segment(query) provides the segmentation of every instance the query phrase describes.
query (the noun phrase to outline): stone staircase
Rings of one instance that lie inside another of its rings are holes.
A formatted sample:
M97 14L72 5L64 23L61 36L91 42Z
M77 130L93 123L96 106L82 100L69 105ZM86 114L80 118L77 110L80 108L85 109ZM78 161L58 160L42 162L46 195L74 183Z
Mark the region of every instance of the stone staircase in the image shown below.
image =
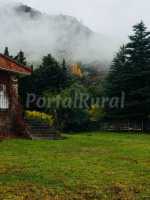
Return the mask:
M36 140L56 140L61 139L61 135L60 134L56 129L51 127L47 124L46 123L35 120L31 120L25 119L26 125L27 123L30 130L30 135L31 139Z

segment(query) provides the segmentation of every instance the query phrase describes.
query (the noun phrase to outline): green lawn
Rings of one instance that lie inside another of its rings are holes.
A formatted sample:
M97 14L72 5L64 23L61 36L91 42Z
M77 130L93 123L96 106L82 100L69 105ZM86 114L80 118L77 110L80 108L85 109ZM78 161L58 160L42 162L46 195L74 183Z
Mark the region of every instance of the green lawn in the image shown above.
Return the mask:
M99 200L103 199L114 200L128 200L132 199L141 200L150 200L150 135L106 133L94 133L92 134L82 134L67 136L67 139L58 141L41 141L19 140L9 140L0 142L0 200L78 200L82 199L91 200Z

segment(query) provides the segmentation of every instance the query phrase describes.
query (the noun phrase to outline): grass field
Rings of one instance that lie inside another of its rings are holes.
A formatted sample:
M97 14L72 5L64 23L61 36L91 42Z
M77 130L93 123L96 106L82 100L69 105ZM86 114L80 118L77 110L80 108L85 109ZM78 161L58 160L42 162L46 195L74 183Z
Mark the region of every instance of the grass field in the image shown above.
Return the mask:
M101 133L94 133L92 134L80 134L68 136L65 140L55 141L45 141L11 140L0 142L0 200L82 200L99 200L103 199L110 200L150 200L150 135Z

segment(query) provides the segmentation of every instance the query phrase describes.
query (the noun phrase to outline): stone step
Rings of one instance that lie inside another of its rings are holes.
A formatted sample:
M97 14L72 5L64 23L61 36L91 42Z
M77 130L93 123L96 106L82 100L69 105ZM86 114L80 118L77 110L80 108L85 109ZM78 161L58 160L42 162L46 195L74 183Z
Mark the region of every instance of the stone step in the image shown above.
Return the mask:
M56 130L54 128L49 126L50 125L44 124L39 124L41 123L33 124L26 122L28 125L28 127L29 125L31 129L36 130L53 130L51 131Z
M53 127L47 127L45 126L46 127L42 126L38 125L40 126L32 126L28 124L32 130L44 130L55 131L57 130Z
M34 120L30 119L32 120L26 119L24 120L28 123L35 124L39 124L37 123L43 124L41 123L45 124L46 123L39 120Z
M33 125L35 126L28 124L32 129L44 129L42 130L53 129L51 127L47 126L42 126L38 125L38 126Z
M49 125L45 124L29 124L29 123L27 124L34 128L35 127L50 128L51 128Z
M61 139L61 137L56 135L50 135L46 136L40 135L36 136L31 134L32 139L35 140L57 140Z
M56 132L52 131L49 130L47 131L36 130L36 131L31 129L32 133L35 134L41 134L39 133L44 134L52 134L50 135L54 134L58 134L58 132L54 131Z
M32 136L39 137L52 137L57 135L58 134L53 134L39 133L35 134L31 133Z
M59 133L58 133L54 127L53 128L51 127L46 123L40 121L34 120L26 120L28 119L25 120L28 125L29 126L31 131L30 132L31 138L35 140L52 140L61 139L61 137Z
M28 124L33 127L36 126L34 127L38 126L45 127L50 127L48 124L44 123L39 123L41 122L35 123L31 123L25 122Z

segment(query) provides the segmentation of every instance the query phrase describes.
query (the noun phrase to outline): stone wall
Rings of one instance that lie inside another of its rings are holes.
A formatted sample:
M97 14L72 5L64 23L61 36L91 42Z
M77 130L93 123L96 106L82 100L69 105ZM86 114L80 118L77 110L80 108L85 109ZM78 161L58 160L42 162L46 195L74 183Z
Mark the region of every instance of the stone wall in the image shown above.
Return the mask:
M13 128L12 120L8 112L9 111L0 111L0 137L9 136L10 136L11 133Z
M22 136L22 132L21 131L23 130L24 126L23 127L24 124L22 120L23 120L21 107L18 101L18 80L17 80L15 75L5 72L0 71L0 82L1 84L5 84L7 86L7 90L9 99L9 108L8 110L4 110L0 109L0 138L11 137L15 137L13 136L20 137Z
M12 131L13 129L13 121L11 113L12 113L10 109L11 107L11 103L9 91L10 91L10 83L11 85L10 78L11 77L10 74L8 72L0 71L0 82L1 84L5 84L7 86L9 101L9 109L7 110L0 110L0 137L5 137L9 136L10 138L11 134L13 135Z

